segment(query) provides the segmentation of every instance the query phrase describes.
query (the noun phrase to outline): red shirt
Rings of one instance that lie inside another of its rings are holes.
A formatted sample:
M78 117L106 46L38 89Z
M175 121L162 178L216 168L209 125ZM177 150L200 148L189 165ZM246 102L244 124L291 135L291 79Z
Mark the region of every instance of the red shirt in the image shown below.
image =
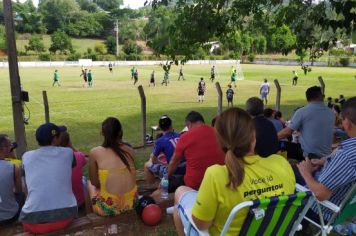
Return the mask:
M201 183L205 173L206 169L210 166L216 164L224 164L225 155L218 144L214 129L211 127L206 125L202 125L194 128L183 134L179 140L176 147L174 155L181 158L185 157L186 161L186 173L184 177L185 185L197 190L199 189Z

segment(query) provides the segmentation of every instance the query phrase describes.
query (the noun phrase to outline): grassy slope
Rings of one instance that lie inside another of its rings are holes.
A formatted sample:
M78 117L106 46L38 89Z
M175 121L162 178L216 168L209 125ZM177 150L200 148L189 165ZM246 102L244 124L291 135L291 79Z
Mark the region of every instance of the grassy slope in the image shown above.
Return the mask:
M26 128L29 148L36 147L34 136L35 129L44 121L44 109L42 103L42 90L47 90L49 98L51 121L68 126L75 146L86 152L101 142L100 131L100 124L107 116L117 116L123 123L125 139L136 145L140 144L140 101L137 88L131 84L129 67L115 67L113 75L109 73L107 68L101 67L92 68L94 79L94 87L90 89L81 87L80 68L58 68L60 81L63 87L51 87L53 68L20 68L20 72L23 88L29 91L30 101L27 105L31 112L30 124ZM336 97L341 93L348 97L356 95L355 69L347 68L314 68L308 76L304 76L299 67L266 66L262 65L242 65L245 77L245 81L238 81L234 102L241 107L249 96L257 96L262 78L268 78L272 86L270 103L274 105L275 97L275 90L272 80L278 78L282 87L282 111L287 117L291 115L294 108L305 104L304 93L309 86L318 85L317 76L322 75L326 83L326 95ZM148 86L149 78L152 68L156 70L156 82L160 82L163 76L162 70L158 67L139 67L139 84L143 84L147 100L147 126L156 124L160 115L167 114L172 117L176 130L181 130L184 125L184 116L191 110L196 110L202 113L208 124L216 113L217 96L214 84L207 81L206 101L202 104L196 103L196 91L197 83L200 77L208 78L210 71L210 66L202 65L186 65L184 71L187 81L177 81L178 67L173 67L171 75L171 83L166 87L159 84L154 88ZM0 69L0 104L1 108L0 125L0 133L7 133L13 136L12 117L8 73L7 69ZM224 93L227 87L230 65L217 65L218 79L221 83ZM292 70L298 70L300 77L297 88L291 86ZM150 133L150 128L146 131Z
M82 53L86 52L88 47L89 48L94 49L94 46L99 43L104 43L104 40L98 39L84 39L86 38L80 39L72 38L72 43L73 47L77 52ZM29 44L28 43L28 39L17 39L16 43L17 45L17 50L20 51L25 51L25 45ZM43 40L45 48L48 50L51 44L51 40L50 35L43 35Z

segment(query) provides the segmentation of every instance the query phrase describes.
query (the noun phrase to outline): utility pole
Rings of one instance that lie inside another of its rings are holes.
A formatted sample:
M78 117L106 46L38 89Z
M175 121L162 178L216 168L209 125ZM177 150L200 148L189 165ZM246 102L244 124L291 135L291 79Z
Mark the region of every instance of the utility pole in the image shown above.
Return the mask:
M119 33L118 19L116 19L116 25L115 29L116 33L116 56L120 55L119 54L119 35L118 31Z
M13 118L15 138L18 145L16 152L18 158L22 158L23 153L25 152L27 148L25 131L25 127L23 117L23 107L21 95L21 86L18 68L17 54L15 37L14 28L13 16L12 11L12 4L11 0L3 0L4 17L6 33L8 58L9 68L10 82L12 101Z

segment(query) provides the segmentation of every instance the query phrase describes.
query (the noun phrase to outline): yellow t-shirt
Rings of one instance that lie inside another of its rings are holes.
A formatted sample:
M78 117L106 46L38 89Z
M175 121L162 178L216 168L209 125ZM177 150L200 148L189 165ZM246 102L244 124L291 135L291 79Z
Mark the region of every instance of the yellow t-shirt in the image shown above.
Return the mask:
M245 171L244 179L241 185L237 187L237 191L233 191L227 186L228 180L228 171L225 165L213 165L206 170L202 183L198 192L196 201L192 210L192 215L201 220L206 221L214 221L209 230L211 235L219 235L230 212L234 206L242 202L265 197L270 197L278 195L288 195L294 193L295 189L295 177L292 168L285 158L278 155L272 155L267 158L262 158L257 155L253 156L244 157L245 165L244 169ZM245 208L237 214L232 222L228 231L228 235L238 235L247 214L248 208Z

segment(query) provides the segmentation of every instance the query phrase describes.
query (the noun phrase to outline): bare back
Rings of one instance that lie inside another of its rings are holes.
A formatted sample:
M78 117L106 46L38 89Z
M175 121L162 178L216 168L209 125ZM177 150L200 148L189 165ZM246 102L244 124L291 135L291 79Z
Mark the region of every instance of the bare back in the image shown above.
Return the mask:
M96 171L97 173L96 175L100 183L100 189L116 195L126 193L130 191L135 187L136 183L136 171L133 160L134 154L134 150L130 147L124 144L121 144L121 148L127 153L126 158L130 166L130 172L127 168L118 155L110 148L105 148L101 146L92 149L90 153L90 158L95 163L97 167ZM91 177L92 179L92 172Z

